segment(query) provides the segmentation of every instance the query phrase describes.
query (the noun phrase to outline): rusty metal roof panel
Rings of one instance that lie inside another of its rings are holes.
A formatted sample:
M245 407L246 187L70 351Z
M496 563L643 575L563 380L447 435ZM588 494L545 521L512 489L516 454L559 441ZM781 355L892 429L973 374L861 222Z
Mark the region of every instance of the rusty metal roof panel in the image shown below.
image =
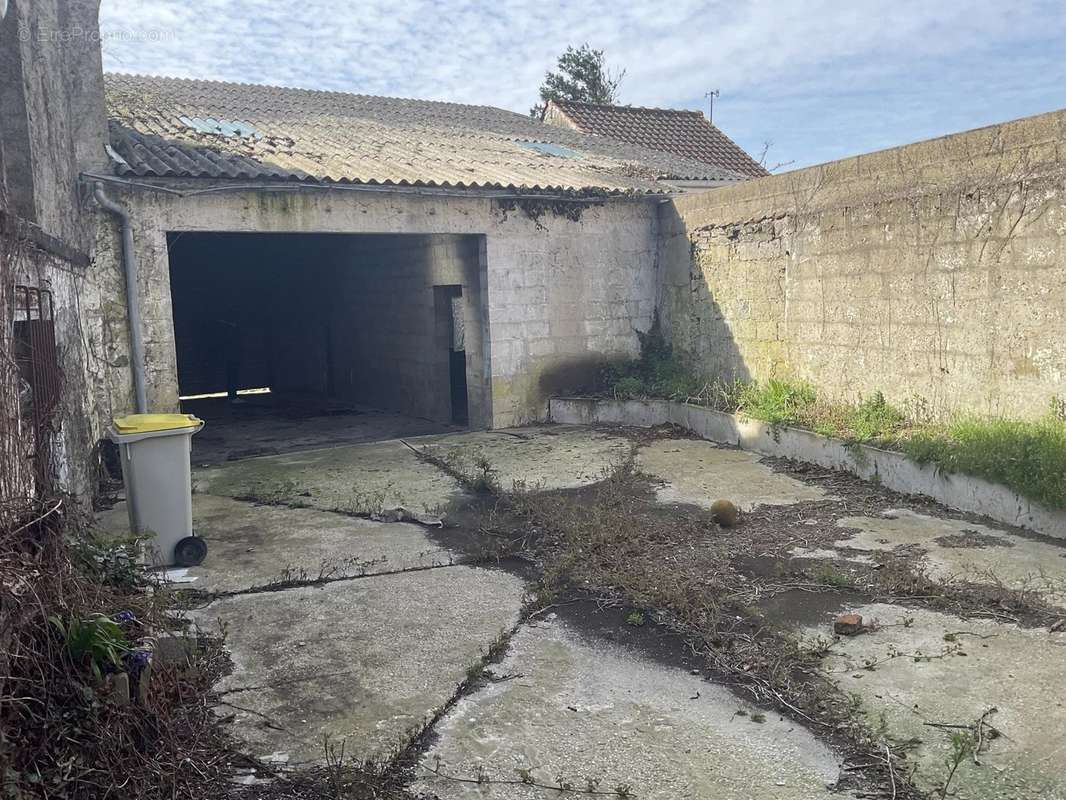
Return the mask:
M549 125L509 111L488 107L222 82L108 74L106 85L114 168L117 174L157 178L199 178L330 182L447 187L532 189L582 192L637 193L669 191L669 179L735 182L739 174L695 161Z

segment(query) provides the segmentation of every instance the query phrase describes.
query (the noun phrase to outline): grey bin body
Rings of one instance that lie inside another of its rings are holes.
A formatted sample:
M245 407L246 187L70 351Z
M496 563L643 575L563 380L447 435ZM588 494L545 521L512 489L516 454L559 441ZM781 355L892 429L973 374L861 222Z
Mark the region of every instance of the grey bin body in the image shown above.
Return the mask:
M191 437L204 426L201 422L193 426L148 432L123 434L111 427L108 435L119 447L131 530L135 535L147 537L145 562L158 567L174 565L174 546L184 538L192 535Z

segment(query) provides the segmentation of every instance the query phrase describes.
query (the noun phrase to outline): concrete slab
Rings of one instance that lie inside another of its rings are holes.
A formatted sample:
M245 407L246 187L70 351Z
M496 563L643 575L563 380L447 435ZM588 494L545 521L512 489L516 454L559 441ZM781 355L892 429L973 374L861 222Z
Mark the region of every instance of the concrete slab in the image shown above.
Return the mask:
M978 757L979 767L970 759L961 764L951 787L950 796L959 800L1056 800L1066 799L1066 772L1061 767L1066 754L1066 701L1060 691L1066 660L1066 633L1051 634L1044 630L1024 630L1009 624L965 620L949 615L886 604L872 604L853 609L868 620L877 619L883 627L875 633L844 639L833 645L822 666L841 689L861 699L862 710L874 731L883 725L895 740L920 739L911 757L918 765L916 780L926 791L937 791L947 777L946 759L952 754L951 734L959 729L943 729L926 724L970 725L990 708L998 709L987 720L1001 732ZM805 631L808 638L825 637L829 628L828 617L825 625ZM867 661L875 662L873 670L862 668Z
M383 523L309 509L292 509L281 506L266 506L210 495L193 495L194 531L206 540L209 550L202 565L182 571L182 577L196 589L215 592L239 591L284 580L313 579L325 573L334 578L395 571L453 563L454 554L431 541L421 526L404 523ZM124 502L102 515L110 532L129 533Z
M401 441L389 441L237 461L219 467L194 470L194 491L233 497L254 496L278 502L294 503L324 510L362 512L401 505L418 512L439 510L462 493L458 484L435 467L422 461Z
M415 446L428 449L436 455L454 461L467 473L475 472L473 465L478 456L486 457L495 471L496 479L504 489L510 489L516 481L524 482L527 487L549 489L575 488L602 480L611 469L623 463L631 451L630 441L623 436L575 426L540 426L508 430L500 430L434 437L422 437L410 442Z
M556 785L560 776L584 789L592 778L603 792L628 784L634 796L645 799L722 798L773 800L844 797L827 789L839 776L836 758L806 730L770 714L762 724L735 713L743 704L731 693L677 668L662 666L614 646L586 639L558 619L519 629L503 662L492 669L500 679L457 703L435 728L440 737L423 759L424 776L440 756L444 771L470 779L480 765L489 777L518 781L520 769L529 770L534 779ZM413 787L444 798L543 798L546 791L519 785L470 785L426 776Z
M234 718L231 729L253 755L298 764L322 762L324 736L345 744L345 758L380 759L406 744L410 732L419 729L450 698L470 667L476 664L501 633L516 624L525 589L521 580L500 571L457 566L425 571L370 577L310 588L242 595L220 600L195 615L200 626L211 629L219 618L225 624L234 670L218 686Z
M916 546L923 550L922 562L933 577L999 585L1038 592L1049 602L1066 606L1066 543L1047 542L1015 535L1003 530L966 521L926 516L907 509L889 509L880 517L857 516L840 519L837 524L842 528L857 529L851 534L843 533L836 545L867 551L890 551L901 547Z
M257 505L209 495L197 495L194 499L194 529L208 542L208 554L202 566L188 570L188 575L197 579L194 587L214 591L233 591L262 585L281 578L314 578L324 571L335 577L396 571L452 563L453 554L433 543L420 526L404 523L381 523L316 510Z
M804 484L787 476L779 474L759 462L759 456L748 452L723 448L703 440L659 440L640 448L637 455L637 466L643 472L666 482L657 491L658 500L668 503L689 503L708 508L717 498L729 499L744 511L759 505L788 505L806 501L825 499L827 495L822 489Z

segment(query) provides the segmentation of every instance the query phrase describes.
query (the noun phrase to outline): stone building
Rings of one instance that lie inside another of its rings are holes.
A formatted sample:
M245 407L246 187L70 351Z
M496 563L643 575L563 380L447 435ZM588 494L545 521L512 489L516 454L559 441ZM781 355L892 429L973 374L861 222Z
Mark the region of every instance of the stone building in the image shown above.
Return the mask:
M544 418L548 393L607 359L637 353L637 332L650 326L656 305L657 208L680 181L715 186L736 182L741 176L694 160L563 129L495 108L216 82L109 74L106 80L111 169L85 176L127 210L135 247L147 404L154 411L176 410L181 397L268 388L278 401L369 406L446 423L494 427ZM108 333L104 348L111 366L100 400L108 415L133 408L124 315L121 229L114 215L103 215L95 258L105 303L97 326Z

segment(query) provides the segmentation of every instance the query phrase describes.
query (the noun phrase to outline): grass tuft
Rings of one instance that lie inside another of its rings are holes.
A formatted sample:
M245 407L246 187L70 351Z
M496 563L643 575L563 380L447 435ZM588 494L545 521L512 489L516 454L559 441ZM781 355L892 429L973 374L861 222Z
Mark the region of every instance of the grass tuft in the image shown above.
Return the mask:
M901 441L901 450L917 462L935 464L945 472L969 474L1006 485L1026 497L1053 508L1066 508L1066 423L1050 416L1038 421L978 418L969 416L959 418L945 425L918 429Z
M800 382L795 383L778 379L770 379L763 384L754 382L740 387L736 410L754 418L774 424L783 424L796 423L808 416L817 399L814 388L808 384Z

